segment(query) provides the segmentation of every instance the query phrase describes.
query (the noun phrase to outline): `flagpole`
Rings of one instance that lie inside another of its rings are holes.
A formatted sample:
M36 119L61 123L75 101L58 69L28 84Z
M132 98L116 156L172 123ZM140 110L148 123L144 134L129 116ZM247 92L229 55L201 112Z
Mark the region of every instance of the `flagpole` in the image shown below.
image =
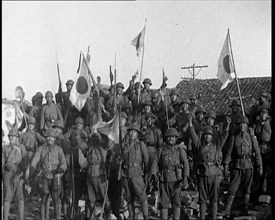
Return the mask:
M141 84L142 73L143 61L144 56L145 44L145 35L146 25L147 19L145 20L144 35L143 49L142 56L141 66L140 75L139 84L138 99L138 105L140 101Z
M233 65L234 67L234 71L236 79L238 91L240 101L241 105L241 109L242 109L243 116L245 116L244 108L241 96L241 93L238 79L235 66L234 61L231 42L229 31L229 27L228 29L228 36L230 47L231 54L232 58Z
M114 106L113 107L115 112L116 110L116 54L115 52L115 56L114 71L114 100L113 104Z

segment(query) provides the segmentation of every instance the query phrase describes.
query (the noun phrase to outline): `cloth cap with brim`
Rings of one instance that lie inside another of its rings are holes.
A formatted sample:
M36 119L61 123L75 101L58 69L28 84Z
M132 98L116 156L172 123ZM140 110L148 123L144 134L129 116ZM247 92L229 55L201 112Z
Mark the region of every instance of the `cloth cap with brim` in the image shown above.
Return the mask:
M171 136L179 137L178 131L174 128L170 128L166 130L168 131L165 132L165 137L170 137L168 136L172 137Z
M139 134L140 132L140 126L137 124L132 124L128 127L127 131L136 130Z

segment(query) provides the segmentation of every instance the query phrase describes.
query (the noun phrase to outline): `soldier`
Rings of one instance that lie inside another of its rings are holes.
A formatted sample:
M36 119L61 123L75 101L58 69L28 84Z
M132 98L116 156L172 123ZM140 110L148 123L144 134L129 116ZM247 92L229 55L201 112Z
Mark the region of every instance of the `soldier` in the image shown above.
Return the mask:
M206 113L205 118L205 122L206 126L209 126L213 128L213 139L216 140L216 138L219 138L219 134L220 135L217 130L216 125L215 127L216 113L214 111L210 111Z
M144 101L149 100L151 99L151 95L152 89L151 91L150 87L152 84L151 80L149 78L145 78L143 81L144 88L141 90L140 95L140 101L142 102L146 102Z
M129 219L135 220L135 212L134 201L135 197L138 197L140 202L143 215L146 220L148 219L148 205L146 191L146 186L144 180L142 176L145 175L146 177L148 170L148 162L149 158L146 146L143 142L138 140L138 136L140 133L140 126L136 124L131 124L128 129L129 139L125 139L122 144L123 153L122 156L123 161L122 168L122 185L125 191L126 195L126 199L128 203Z
M140 106L140 100L138 100L138 95L139 89L143 90L143 86L138 82L137 81L134 85L133 91L130 94L128 98L129 98L129 99L132 103L133 108L134 112L133 116L134 115L135 116L137 115L140 110L141 112L142 106L141 104Z
M188 186L188 182L187 179L189 175L189 164L186 153L183 147L184 143L176 144L176 139L180 136L175 128L169 128L165 134L165 143L160 149L157 156L154 161L152 166L151 173L153 179L157 179L154 181L158 181L157 173L159 173L160 186L161 206L161 219L168 220L168 210L170 201L173 208L173 219L178 220L180 219L180 213L181 201L180 197L181 191L181 183L183 180L183 187L185 190Z
M45 95L46 100L47 102L46 104L42 106L40 124L40 129L41 129L43 134L45 135L47 129L51 128L54 122L57 121L62 121L63 123L63 118L60 109L57 104L53 103L53 96L52 92L48 91L47 91Z
M28 172L25 172L27 163L26 158L27 153L24 145L19 144L19 131L15 128L11 128L8 135L10 143L2 148L2 169L4 189L4 220L8 220L9 218L10 204L14 196L18 202L19 218L20 220L24 220L24 205L23 186L24 178L28 180ZM25 174L23 177L23 173Z
M195 113L197 109L198 105L197 104L197 96L196 95L192 93L190 97L189 96L190 102L190 111L191 113Z
M241 115L242 115L241 110L241 106L238 100L234 99L233 99L230 105L231 110L231 114L229 115L231 118L232 123L231 121L230 131L230 135L235 135L238 131L239 126L238 125L238 120Z
M170 105L168 107L168 115L169 119L173 117L176 113L175 112L174 105L177 103L179 103L178 100L179 95L177 90L176 89L172 89L174 90L171 90L170 97Z
M123 105L121 111L126 113L127 117L127 126L128 126L133 123L135 123L133 122L137 119L135 119L133 114L132 113L133 108L132 107L131 101L127 102L124 106Z
M139 124L141 128L146 125L145 114L152 112L152 102L148 100L142 103L143 107L142 113L139 113L139 114L137 118L137 124Z
M29 117L30 116L34 117L36 121L35 128L36 131L40 132L40 125L41 111L42 107L43 95L41 92L37 92L33 98L34 98L34 103L30 111Z
M95 207L96 202L100 202L104 203L104 199L106 201L104 209L106 215L104 216L108 219L110 219L110 205L108 197L104 195L107 193L108 187L107 189L108 184L107 179L108 175L106 165L106 161L107 151L106 147L107 143L104 143L102 136L98 133L94 133L90 138L88 145L88 149L83 156L86 156L88 162L87 181L88 194L89 198L91 214L90 215L90 220L94 219L94 215Z
M57 136L56 132L53 128L49 128L46 134L47 142L38 148L32 160L31 164L32 170L38 170L40 175L42 179L41 192L42 197L41 200L41 220L48 220L49 212L49 208L47 204L49 196L50 194L52 197L56 218L56 220L60 220L60 203L59 198L61 191L62 183L60 178L67 169L67 164L65 156L63 151L61 147L55 144Z
M261 183L262 193L266 194L267 193L267 177L269 171L270 173L271 167L271 163L272 157L271 152L272 154L271 143L271 136L272 132L270 123L270 119L268 110L268 106L262 106L260 117L259 121L256 122L255 129L255 136L256 136L259 143L260 150L263 164L263 175L261 179ZM270 188L271 186L268 187L269 189Z
M224 157L224 166L225 176L227 176L228 170L228 165L232 159L233 165L231 175L231 180L229 188L229 193L224 213L225 217L229 218L232 202L233 204L234 197L240 185L244 186L244 214L247 214L249 201L250 200L251 186L253 179L253 172L252 153L255 152L256 162L258 171L261 177L263 171L262 166L262 160L261 156L260 151L256 137L252 128L249 128L249 132L248 134L247 129L249 122L248 117L242 116L238 118L239 130L237 134L230 137L228 149Z
M82 117L77 117L74 122L74 127L71 128L73 129L70 129L67 133L66 132L63 136L68 139L70 139L70 137L73 131L84 131L87 133L84 128L84 119L83 121Z
M214 140L213 137L214 133L213 128L209 126L205 126L203 130L201 140L195 131L192 120L192 115L189 115L188 119L189 123L189 131L193 144L193 153L196 160L196 167L194 171L197 173L197 178L199 195L200 211L200 219L204 220L205 218L207 207L207 202L210 201L211 205L212 214L211 219L217 219L217 213L218 205L217 205L219 194L220 181L222 173L222 148L228 136L228 132L231 119L227 116L227 125L224 134L218 139Z
M160 96L160 95L159 91L155 90L151 93L152 110L151 110L153 114L155 114L157 116L156 121L156 125L160 128L164 128L166 124L166 107Z

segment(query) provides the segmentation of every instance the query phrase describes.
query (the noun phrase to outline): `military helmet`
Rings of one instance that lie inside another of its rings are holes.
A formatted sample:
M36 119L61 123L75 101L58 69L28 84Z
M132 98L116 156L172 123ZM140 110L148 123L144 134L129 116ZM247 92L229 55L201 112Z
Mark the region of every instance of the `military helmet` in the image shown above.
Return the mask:
M122 110L128 108L132 109L132 105L130 101L127 102L122 106Z
M214 111L210 111L206 113L205 118L211 118L216 119L216 113Z
M269 113L269 106L266 104L264 104L259 107L259 112L265 112Z
M211 126L205 126L203 129L203 134L208 134L213 135L214 134L213 129Z
M45 98L50 97L54 98L53 97L53 95L51 91L47 91L45 95Z
M120 117L122 118L126 118L124 119L128 120L128 117L126 113L125 112L121 112L121 113Z
M100 134L101 133L93 133L90 138L90 140L92 143L93 144L100 144L102 140L102 138Z
M197 99L196 95L193 93L192 93L189 98L190 100L194 100Z
M267 92L264 91L260 93L260 97L263 97L268 98L268 96L269 96Z
M190 105L190 101L187 99L183 99L181 103L181 104L188 103L186 104Z
M142 84L141 86L139 82L137 82L134 84L134 88L137 89L139 88L139 85L142 89Z
M240 116L238 119L238 124L243 123L249 124L249 121L247 117L245 116Z
M159 95L158 91L155 90L151 92L151 98L156 98L156 100L159 96Z
M37 92L35 95L36 98L43 98L43 94L41 92Z
M132 124L128 127L127 131L134 130L136 130L139 134L140 132L140 126L138 124L134 123Z
M231 102L230 108L231 107L236 106L240 106L239 100L235 99L234 98Z
M204 106L198 106L195 112L195 114L197 114L201 112L205 114L206 114L206 112L204 108L202 107Z
M178 131L174 128L172 127L168 129L167 130L165 133L165 137L172 136L179 137Z
M57 137L57 133L56 132L53 128L49 128L46 133L46 137L52 137L56 138Z
M145 120L150 117L150 118L157 119L157 116L151 112L147 113L145 115Z
M75 124L83 124L84 126L84 119L83 121L82 117L77 117L75 120Z
M151 101L149 100L145 100L142 104L144 105L142 106L149 105L152 107L153 105Z
M116 85L116 88L120 88L119 87L123 89L124 89L124 85L120 82L119 81Z
M110 93L114 88L114 85L111 85L108 90L109 90Z
M170 96L175 95L179 96L179 94L177 90L176 89L172 89L170 93Z
M74 85L74 81L70 79L70 81L69 79L66 83L66 85L72 85L73 86Z
M31 115L28 119L28 124L32 124L35 125L36 121L37 120L33 117Z
M174 109L175 107L175 106L179 105L180 107L182 104L182 102L176 101L173 105Z
M17 128L12 127L9 131L8 136L12 136L19 137L19 133Z
M147 83L151 85L152 85L152 83L150 79L149 78L145 78L143 82L143 84Z
M54 128L58 127L59 128L64 129L64 123L62 121L58 120L59 121L55 121L52 127Z

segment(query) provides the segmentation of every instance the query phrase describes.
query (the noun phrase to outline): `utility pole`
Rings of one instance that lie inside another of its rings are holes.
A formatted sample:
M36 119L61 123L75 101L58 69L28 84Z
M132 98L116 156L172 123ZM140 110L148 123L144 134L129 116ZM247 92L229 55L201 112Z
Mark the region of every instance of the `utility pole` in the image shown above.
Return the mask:
M181 69L187 69L191 75L194 80L195 78L198 74L202 68L204 68L209 67L207 65L199 66L195 66L195 62L193 65L186 67L181 67ZM198 72L196 74L195 71L196 68L200 68ZM192 69L192 73L190 70L188 69Z

